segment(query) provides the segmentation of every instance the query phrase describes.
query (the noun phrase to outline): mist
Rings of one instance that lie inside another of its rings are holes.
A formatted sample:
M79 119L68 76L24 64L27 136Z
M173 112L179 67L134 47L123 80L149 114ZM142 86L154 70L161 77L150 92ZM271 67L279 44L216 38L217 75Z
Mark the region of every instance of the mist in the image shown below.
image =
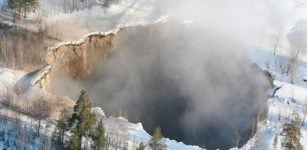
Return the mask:
M169 15L169 22L143 27L139 26L127 30L112 48L113 53L108 59L95 66L91 74L85 79L78 80L65 77L54 79L54 92L60 91L61 95L73 96L76 98L80 89L87 89L96 106L102 107L106 114L115 116L120 111L127 111L129 121L142 123L146 131L151 133L155 127L160 126L165 136L188 144L197 145L211 149L228 149L235 146L234 141L237 135L242 138L237 146L242 146L253 134L258 115L266 113L266 91L269 85L262 72L255 65L251 64L246 50L264 38L278 26L286 26L286 18L275 16L288 11L280 11L283 7L283 2L273 11L268 11L277 2L271 1L241 1L237 0L227 1L216 0L174 1L155 1L156 9L154 14L165 13ZM75 88L68 88L73 84Z
M183 25L175 22L147 27L138 27L131 30L113 47L114 54L104 62L96 66L95 71L85 80L79 82L80 89L88 89L96 106L102 107L107 115L117 115L119 111L127 111L129 120L133 122L142 122L146 131L151 133L154 127L160 126L166 137L178 140L188 144L205 146L210 149L220 148L225 149L232 147L234 137L239 133L243 138L240 145L247 141L251 135L257 115L266 110L266 98L265 91L267 83L262 73L249 62L245 49L238 41L219 33L209 30L205 30L196 26Z

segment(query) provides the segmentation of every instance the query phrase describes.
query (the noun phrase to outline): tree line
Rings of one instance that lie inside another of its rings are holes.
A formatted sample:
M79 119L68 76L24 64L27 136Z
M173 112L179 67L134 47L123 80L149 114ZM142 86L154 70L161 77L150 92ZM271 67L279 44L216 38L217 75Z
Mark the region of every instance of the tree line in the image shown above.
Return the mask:
M8 3L8 7L13 10L14 10L14 14L13 14L14 16L13 17L15 22L15 19L26 18L28 13L32 11L35 11L36 7L37 9L38 4L38 0L9 0Z
M102 118L97 117L92 111L92 103L89 96L87 92L83 90L80 95L78 100L77 100L73 110L73 112L70 116L68 110L65 109L61 111L61 114L57 122L56 128L53 134L53 141L54 145L57 145L57 149L66 150L80 150L84 149L105 150L111 149L112 145L111 141L106 135L104 126ZM166 145L164 142L162 132L160 127L158 127L154 130L152 138L148 141L148 145L142 142L137 148L137 150L144 150L147 146L154 150L162 150L166 149Z
M0 36L0 64L2 64L2 67L9 67L15 69L25 69L25 67L30 66L40 66L45 63L45 56L48 44L47 43L47 35L46 30L38 33L33 32L20 28L13 28L11 29L4 29L3 32L2 36Z
M117 134L117 129L109 128L107 133L105 130L102 117L96 116L96 113L92 112L92 103L87 92L82 90L81 93L71 113L67 108L62 110L59 117L56 121L55 125L56 125L55 129L51 129L54 127L47 125L50 123L47 118L50 117L50 109L45 107L46 101L39 99L33 102L33 108L30 115L11 110L8 107L1 111L0 120L0 124L3 128L0 129L0 141L4 142L4 148L30 149L38 149L49 150L53 149L60 150L83 150L88 149L99 150L122 149L128 149L128 138L120 134ZM167 148L160 126L154 129L152 138L148 141L139 143L130 139L133 143L130 148L138 150L152 149L153 150L164 150ZM30 122L25 122L20 118L25 118L25 116L29 117ZM9 99L11 97L3 97ZM110 135L111 133L115 134ZM12 112L14 112L12 116Z

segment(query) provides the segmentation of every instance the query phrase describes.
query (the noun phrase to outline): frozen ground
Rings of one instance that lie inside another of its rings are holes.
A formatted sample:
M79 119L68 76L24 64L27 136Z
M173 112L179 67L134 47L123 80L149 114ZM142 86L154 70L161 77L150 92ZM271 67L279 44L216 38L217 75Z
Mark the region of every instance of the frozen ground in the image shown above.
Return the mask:
M260 43L249 49L250 59L264 70L269 71L273 76L275 80L274 83L276 87L281 87L272 98L268 100L269 109L268 120L260 125L258 133L243 147L241 149L247 149L254 150L261 149L265 150L282 149L281 144L284 137L281 134L283 124L292 120L296 117L303 118L305 109L304 106L307 102L307 84L306 80L307 76L307 62L306 47L307 43L306 39L307 35L307 15L306 11L307 5L307 1L303 0L293 0L287 5L287 9L294 14L288 22L284 32L279 36L281 37L280 41L277 45L276 55L273 55L274 44L274 39L268 41ZM294 79L294 84L290 84L290 78L288 74L283 74L280 66L288 61L288 49L294 47L301 47L302 50L296 64L297 70ZM307 124L306 120L301 127L302 134L301 139L301 143L307 150Z
M14 88L14 86L19 79L26 74L26 73L22 71L18 71L6 68L1 68L0 66L0 95L2 95L4 94L9 90Z
M281 146L284 137L281 135L282 129L282 125L287 122L291 122L296 117L303 119L304 115L304 106L307 100L307 89L295 85L291 85L283 82L275 81L275 84L283 87L276 93L275 97L269 99L268 101L269 107L269 111L268 120L260 125L259 130L255 137L250 140L242 149L249 149L253 150L260 149L268 150L277 149L277 150L282 149ZM307 142L307 125L306 120L301 127L301 132L302 134L301 139L301 143L306 150ZM295 94L292 97L292 91Z
M274 55L268 50L256 49L250 49L250 57L252 61L260 66L264 70L268 70L273 76L275 80L273 84L277 87L281 87L275 94L273 97L268 100L269 110L268 116L268 120L260 124L259 131L253 138L249 140L247 144L240 149L258 150L256 149L271 150L275 149L277 150L282 149L281 146L284 137L281 135L282 129L283 124L292 121L295 117L299 117L302 121L304 117L305 106L307 102L307 84L304 80L307 74L307 59L301 58L297 64L297 73L294 80L294 84L290 84L289 76L285 74L281 74L280 63L284 63L288 59L286 55ZM307 125L306 120L301 127L301 143L304 147L304 149L307 149Z
M124 139L125 142L122 145L127 148L132 150L138 148L139 144L142 142L146 144L147 144L151 137L143 128L142 124L140 123L135 124L129 122L125 119L123 118L119 118L109 117L105 119L104 119L107 135L112 136L110 137L116 139L115 135L117 138ZM167 148L169 150L201 150L201 148L194 146L186 145L181 142L176 142L178 141L168 139L164 139L165 144L166 142ZM147 148L149 150L148 145Z
M111 5L110 8L103 8L99 6L95 6L91 9L87 9L76 11L71 12L73 13L66 13L58 11L57 7L53 4L48 4L51 0L40 0L41 5L37 12L30 14L29 18L21 20L21 21L17 23L26 26L29 28L35 28L38 26L33 26L33 19L34 19L43 14L44 13L43 22L49 24L51 28L53 28L54 32L58 33L61 40L65 41L76 40L85 35L92 32L105 32L113 29L119 26L123 26L127 25L129 26L134 25L154 22L162 17L166 17L163 14L155 12L157 11L154 4L154 1L148 0L122 0L117 4Z

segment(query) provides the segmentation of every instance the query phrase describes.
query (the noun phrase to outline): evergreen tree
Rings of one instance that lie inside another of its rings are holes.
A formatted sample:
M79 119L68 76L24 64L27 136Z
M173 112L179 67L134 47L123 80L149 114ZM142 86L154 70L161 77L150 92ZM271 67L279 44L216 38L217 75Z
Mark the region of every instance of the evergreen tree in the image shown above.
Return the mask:
M81 90L81 94L74 108L76 114L77 113L79 115L78 120L77 128L81 136L88 136L89 134L93 129L93 125L95 125L96 121L96 116L91 111L92 107L92 103L87 92L83 90L82 92Z
M294 121L291 123L285 123L283 129L283 133L285 134L285 138L283 142L282 141L282 146L287 150L302 150L303 148L303 147L300 142L301 133L299 125L299 123Z
M153 150L162 150L166 149L166 145L164 144L162 140L163 140L163 136L161 130L161 129L162 128L158 127L154 129L154 132L152 137L150 141L149 140L149 145L152 149Z
M54 132L54 133L53 137L54 135L54 141L60 149L62 149L66 146L64 146L65 142L64 143L65 137L65 133L68 129L68 111L65 109L64 108L61 112L59 119L58 118L56 128Z
M104 129L102 120L100 120L97 127L93 137L94 143L95 145L94 146L96 150L103 150L105 147L106 142L105 133L105 129Z
M77 128L76 130L75 128L71 137L70 142L67 148L69 150L81 150L81 144L82 146L81 139L82 138L78 132Z
M71 137L70 148L71 146L75 147L75 144L79 144L80 149L81 148L81 141L82 137L89 137L91 132L93 132L94 126L96 123L96 118L95 114L91 112L92 107L92 103L87 92L83 90L82 89L81 94L74 107L74 112L70 119L69 120L69 126L74 129L74 134L72 138ZM78 138L74 137L77 136L78 136ZM80 142L76 142L79 140Z

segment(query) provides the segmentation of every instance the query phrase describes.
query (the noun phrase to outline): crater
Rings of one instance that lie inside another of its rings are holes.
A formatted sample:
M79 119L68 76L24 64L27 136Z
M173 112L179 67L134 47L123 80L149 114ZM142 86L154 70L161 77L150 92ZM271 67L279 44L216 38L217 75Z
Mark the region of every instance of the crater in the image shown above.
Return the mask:
M47 61L52 68L49 74L50 79L45 88L50 92L60 95L77 98L81 89L88 90L96 106L100 107L109 115L124 115L132 122L141 122L147 132L152 133L155 127L160 126L165 136L178 141L182 141L186 144L197 145L211 149L228 149L235 146L242 146L255 132L258 121L265 118L267 109L266 96L267 82L261 70L251 64L245 53L245 48L239 41L218 33L200 28L174 23L166 23L154 25L133 27L121 29L116 33L104 34L92 34L84 38L81 42L65 44L52 49L48 54Z

